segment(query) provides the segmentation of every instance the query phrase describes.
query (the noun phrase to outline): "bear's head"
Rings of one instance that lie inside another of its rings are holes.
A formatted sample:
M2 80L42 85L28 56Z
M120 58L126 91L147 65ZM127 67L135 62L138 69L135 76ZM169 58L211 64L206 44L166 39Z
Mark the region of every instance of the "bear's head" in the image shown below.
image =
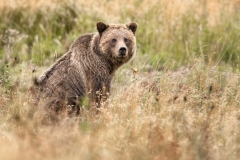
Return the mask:
M109 25L102 22L98 22L97 25L98 35L97 33L98 39L97 43L98 49L100 54L105 57L105 59L112 63L112 65L116 65L119 66L127 62L133 58L135 56L136 52L136 39L135 35L137 28L137 23L123 24L113 24Z

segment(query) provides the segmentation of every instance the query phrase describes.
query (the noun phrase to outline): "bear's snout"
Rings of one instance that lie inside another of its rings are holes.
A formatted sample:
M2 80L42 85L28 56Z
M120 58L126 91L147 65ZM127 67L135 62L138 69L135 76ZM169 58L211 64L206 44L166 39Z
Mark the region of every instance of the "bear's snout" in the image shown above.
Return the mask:
M119 51L119 55L120 57L124 57L127 56L127 51L126 47L120 47Z

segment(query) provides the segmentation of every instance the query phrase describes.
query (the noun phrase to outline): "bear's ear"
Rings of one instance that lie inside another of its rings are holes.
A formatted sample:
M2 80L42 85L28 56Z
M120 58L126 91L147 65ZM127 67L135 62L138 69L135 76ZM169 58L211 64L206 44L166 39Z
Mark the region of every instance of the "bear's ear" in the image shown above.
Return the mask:
M135 34L135 33L137 29L138 24L134 22L131 23L126 26Z
M98 22L97 25L97 29L101 36L102 32L103 32L110 26L102 22Z

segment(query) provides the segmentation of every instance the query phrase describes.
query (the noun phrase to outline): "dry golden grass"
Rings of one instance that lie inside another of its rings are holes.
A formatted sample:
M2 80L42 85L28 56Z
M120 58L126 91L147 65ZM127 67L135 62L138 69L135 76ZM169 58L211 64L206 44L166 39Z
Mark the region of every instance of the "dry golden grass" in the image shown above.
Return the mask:
M192 61L188 63L187 67L181 67L177 69L173 69L177 62L171 61L161 64L162 70L150 66L145 59L148 55L138 54L132 66L140 71L134 73L129 64L117 73L113 82L112 93L108 102L100 110L100 114L95 117L91 117L85 105L82 109L82 115L77 118L66 118L58 124L52 125L42 125L35 114L37 108L32 105L33 100L28 89L32 83L32 77L39 75L47 66L40 67L29 61L18 64L5 69L5 74L1 75L0 80L0 160L16 159L20 160L35 159L74 159L150 159L173 160L178 159L187 160L198 159L237 160L240 155L240 75L238 70L210 59L206 62L203 57L198 57L186 46L185 55L192 54ZM140 1L136 0L100 1L93 1L72 0L68 3L75 3L80 12L99 15L105 20L112 23L127 22L134 20L139 16L139 34L143 36L139 48L144 47L143 43L148 43L150 48L155 49L157 55L159 50L156 46L165 47L166 42L164 38L169 39L175 38L171 33L182 24L182 17L186 16L185 13L191 13L197 19L203 16L207 17L209 27L218 26L224 16L229 17L235 14L234 10L240 5L238 0L213 0L209 1L199 0L166 0ZM26 5L33 15L38 9L50 12L65 3L67 1L23 0L10 0L8 1L0 1L0 10L8 7L16 9ZM218 54L217 45L210 51ZM160 34L161 38L155 39L154 35ZM152 34L153 38L146 36ZM200 47L202 42L198 40ZM34 69L37 73L31 73ZM50 56L53 62L54 57ZM6 82L11 81L11 85Z
M237 159L240 155L240 137L239 133L240 127L240 114L239 109L240 89L239 74L232 72L230 67L220 72L219 66L206 66L202 60L199 59L194 62L192 67L182 68L177 71L173 72L169 70L159 72L157 71L142 73L133 73L128 69L124 69L119 72L114 81L114 89L108 104L101 108L101 113L94 118L90 117L87 109L82 109L83 115L77 119L65 119L60 123L56 125L42 125L33 115L36 110L31 104L31 97L26 92L19 92L22 88L21 85L14 91L7 93L1 95L1 99L0 148L0 159ZM129 79L123 80L124 75L129 75ZM22 77L23 82L26 77Z

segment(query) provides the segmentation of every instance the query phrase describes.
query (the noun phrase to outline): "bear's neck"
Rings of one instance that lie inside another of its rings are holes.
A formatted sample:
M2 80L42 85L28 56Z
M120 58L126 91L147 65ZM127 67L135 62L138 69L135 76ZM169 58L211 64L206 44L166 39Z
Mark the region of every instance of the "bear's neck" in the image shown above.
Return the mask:
M110 60L105 58L101 52L99 46L100 41L100 37L98 33L97 32L94 36L93 34L92 44L91 42L91 47L93 52L100 60L104 65L105 63L109 71L110 76L111 74L112 76L115 72L122 64L117 63L119 62L114 62Z

